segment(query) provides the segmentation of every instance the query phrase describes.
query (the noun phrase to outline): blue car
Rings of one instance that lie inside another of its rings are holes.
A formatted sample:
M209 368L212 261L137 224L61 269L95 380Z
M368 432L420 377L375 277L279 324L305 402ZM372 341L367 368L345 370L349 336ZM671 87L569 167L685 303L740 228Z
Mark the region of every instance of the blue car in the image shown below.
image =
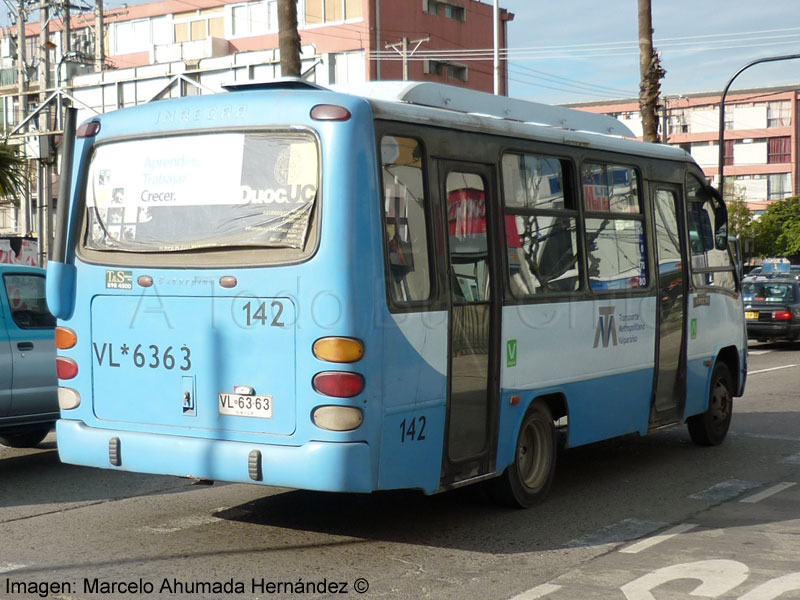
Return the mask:
M38 445L52 428L59 415L55 359L54 318L48 310L45 299L45 272L42 268L14 265L0 264L0 444L15 447L32 447Z

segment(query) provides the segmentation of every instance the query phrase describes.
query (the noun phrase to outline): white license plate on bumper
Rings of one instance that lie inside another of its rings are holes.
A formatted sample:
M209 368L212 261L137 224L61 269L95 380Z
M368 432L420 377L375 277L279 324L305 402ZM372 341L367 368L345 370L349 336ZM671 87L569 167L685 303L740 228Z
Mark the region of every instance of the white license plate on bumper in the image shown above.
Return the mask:
M271 419L273 415L273 400L272 396L266 395L248 395L229 393L219 393L219 414L224 415L263 418Z

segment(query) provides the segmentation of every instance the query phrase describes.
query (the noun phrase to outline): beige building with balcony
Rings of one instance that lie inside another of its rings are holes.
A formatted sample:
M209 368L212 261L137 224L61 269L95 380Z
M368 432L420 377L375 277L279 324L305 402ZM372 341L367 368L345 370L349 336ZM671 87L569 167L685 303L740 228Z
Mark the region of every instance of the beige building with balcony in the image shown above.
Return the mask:
M800 193L798 185L798 110L800 99L800 86L748 89L727 93L725 106L724 171L727 190L732 183L735 196L745 199L750 209L756 214L762 213L770 202ZM719 167L719 111L720 93L668 96L663 100L661 123L662 140L666 128L666 143L683 148L693 156L710 179L717 179ZM638 99L620 101L585 103L571 106L581 109L615 116L641 137L642 128Z
M270 80L281 76L278 40L277 0L238 1L234 0L167 0L105 11L102 44L104 57L102 70L96 70L95 16L89 13L71 17L68 37L62 20L51 19L48 29L46 85L41 89L40 23L27 23L25 30L25 93L19 95L16 27L6 28L0 38L0 98L2 102L3 130L19 143L33 135L36 139L26 154L34 162L52 169L57 152L59 109L63 100L77 108L79 122L96 114L159 99L222 91L223 84L252 80ZM358 83L371 80L403 79L401 41L406 38L409 79L442 82L484 91L493 91L492 58L477 60L414 56L417 51L463 52L472 48L490 48L493 43L493 5L476 0L301 0L297 1L303 77L321 85ZM0 207L0 232L36 231L39 188L34 182L27 191L29 214L22 215L10 206ZM506 23L514 16L502 9L499 46L506 47ZM508 88L505 63L500 70L501 94ZM49 117L49 134L42 129L41 114ZM52 198L57 194L55 183L44 186ZM45 97L52 98L48 106L42 106Z

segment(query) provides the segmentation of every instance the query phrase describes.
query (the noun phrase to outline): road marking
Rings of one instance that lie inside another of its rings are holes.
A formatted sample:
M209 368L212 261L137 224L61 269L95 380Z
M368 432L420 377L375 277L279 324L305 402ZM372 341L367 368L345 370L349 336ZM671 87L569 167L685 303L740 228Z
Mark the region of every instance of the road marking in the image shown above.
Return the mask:
M0 563L0 573L6 573L25 568L27 565L20 564L6 563Z
M792 436L776 434L761 434L745 432L738 432L730 430L728 435L740 435L754 438L758 439L762 439L780 441L787 441L800 442L800 436Z
M750 573L747 566L737 561L719 559L672 565L649 573L619 588L628 600L655 600L655 596L650 592L664 583L682 579L700 580L701 584L687 594L697 597L717 598L730 591L745 581Z
M800 573L793 573L773 579L752 590L739 598L739 600L773 600L782 596L785 592L800 590Z
M800 464L800 453L788 456L784 458L779 462L782 464Z
M509 600L536 600L552 593L562 588L562 586L551 584L544 584L539 586L535 587L512 598Z
M772 352L772 350L748 350L748 355L752 356L756 356L766 354Z
M195 515L173 520L163 524L154 526L146 526L139 528L139 531L160 534L171 533L202 526L212 523L220 522L220 518L212 515Z
M752 371L748 371L748 375L753 375L758 374L775 371L790 368L797 367L797 364L791 364L789 365L782 366Z
M604 527L596 532L590 533L579 538L572 540L567 543L568 547L600 546L625 542L643 537L661 529L668 523L645 521L634 519L627 519L615 524Z
M697 527L697 524L681 524L670 529L661 534L653 536L644 540L640 541L620 550L621 553L636 554L664 541Z
M740 502L747 503L755 503L778 493L796 485L796 482L784 482L740 500Z
M729 500L734 498L746 491L753 488L760 487L761 483L732 479L715 485L705 490L689 496L690 499L703 500L718 502Z

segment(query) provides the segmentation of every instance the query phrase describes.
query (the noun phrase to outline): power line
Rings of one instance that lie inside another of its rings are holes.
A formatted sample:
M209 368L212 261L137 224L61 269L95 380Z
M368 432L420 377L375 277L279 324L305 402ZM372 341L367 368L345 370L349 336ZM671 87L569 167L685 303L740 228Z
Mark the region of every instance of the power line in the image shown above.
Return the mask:
M520 65L515 65L515 68L535 73L546 79L551 79L563 81L566 83L572 83L581 86L587 86L599 91L600 90L606 90L610 92L619 93L628 96L636 95L633 91L605 86L598 84L588 84L579 80L564 77Z
M509 73L509 80L518 83L529 85L534 85L538 87L557 91L568 92L573 92L571 93L579 92L583 95L588 95L603 99L609 99L608 94L600 92L601 91L594 92L582 89L572 89L553 85L549 85L541 82L528 79L521 79L517 77L513 77ZM513 66L510 70L514 71ZM518 76L519 72L514 74Z
M634 56L638 54L638 50L632 46L630 48L607 46L604 52L587 49L557 51L519 48L500 50L500 58L506 60L539 60L562 59L590 59L606 57ZM732 40L713 42L719 44L729 44L716 46L679 44L674 46L659 46L658 51L671 54L703 51L708 52L713 51L746 48L756 48L799 44L800 40L800 33L789 40L754 44L740 43L762 39L781 39L776 37L766 38L754 38L750 40L740 40L736 43ZM483 49L467 50L453 49L425 50L418 53L419 59L428 58L467 60L491 60L493 49ZM386 51L370 51L370 59L390 60L394 59L393 55Z
M609 98L610 93L615 97L629 97L633 95L630 91L614 90L609 90L603 86L599 86L577 80L571 80L561 81L548 79L525 72L520 72L526 68L516 65L509 65L509 70L518 77L524 77L524 79L516 79L517 82L535 85L559 91L574 92L578 92L600 98Z

